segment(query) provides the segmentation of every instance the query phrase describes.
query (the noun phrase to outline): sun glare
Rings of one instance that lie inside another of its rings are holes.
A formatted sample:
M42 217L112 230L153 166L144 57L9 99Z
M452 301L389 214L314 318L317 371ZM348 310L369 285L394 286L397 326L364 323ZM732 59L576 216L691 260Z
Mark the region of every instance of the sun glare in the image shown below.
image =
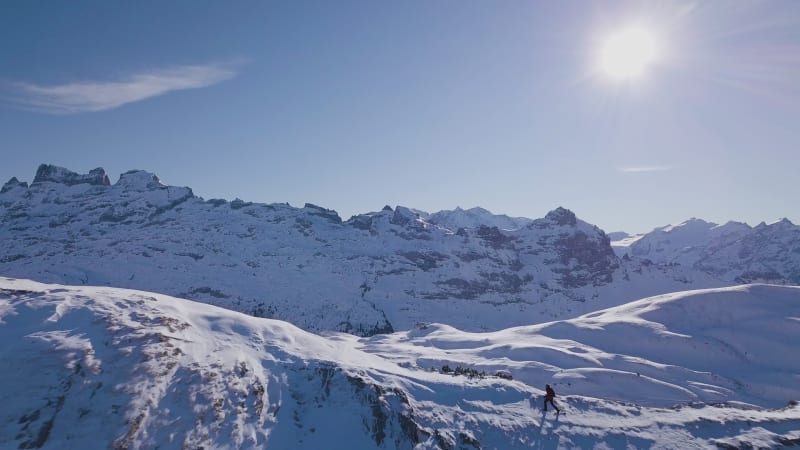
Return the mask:
M656 49L652 35L643 28L629 28L609 36L603 43L600 53L600 64L603 71L610 77L616 79L630 79L639 77L656 57Z

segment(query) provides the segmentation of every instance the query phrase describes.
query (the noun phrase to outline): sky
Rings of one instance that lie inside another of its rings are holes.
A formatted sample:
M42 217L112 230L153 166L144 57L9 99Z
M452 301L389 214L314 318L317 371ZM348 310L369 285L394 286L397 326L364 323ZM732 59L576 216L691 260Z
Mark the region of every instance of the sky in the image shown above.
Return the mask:
M642 232L695 217L720 223L735 219L752 225L785 217L800 224L798 169L800 136L800 2L792 0L615 1L294 1L46 2L33 0L0 2L0 183L13 177L30 182L42 162L84 173L103 166L114 183L122 172L137 168L156 173L165 184L191 187L198 196L303 206L307 202L336 210L343 218L399 204L429 212L479 206L498 214L537 218L560 205L607 231ZM652 58L640 75L622 79L609 75L600 62L608 38L632 27L646 31L654 46Z

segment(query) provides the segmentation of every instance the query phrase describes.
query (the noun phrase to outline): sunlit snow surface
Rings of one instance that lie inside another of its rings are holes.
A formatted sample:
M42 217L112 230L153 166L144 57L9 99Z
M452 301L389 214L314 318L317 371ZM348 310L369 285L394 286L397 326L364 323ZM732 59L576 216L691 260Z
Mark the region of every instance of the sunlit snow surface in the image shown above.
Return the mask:
M407 332L362 338L341 334L317 336L280 321L255 318L208 305L145 292L101 287L71 287L0 278L0 405L0 448L190 448L358 449L381 448L423 449L604 448L663 448L774 447L800 443L800 407L790 402L800 397L800 287L756 285L662 295L569 320L486 333L467 333L439 324L424 325ZM564 416L541 412L543 384L554 385ZM474 379L438 373L444 365L485 371L489 376ZM514 381L491 376L500 369L513 375Z

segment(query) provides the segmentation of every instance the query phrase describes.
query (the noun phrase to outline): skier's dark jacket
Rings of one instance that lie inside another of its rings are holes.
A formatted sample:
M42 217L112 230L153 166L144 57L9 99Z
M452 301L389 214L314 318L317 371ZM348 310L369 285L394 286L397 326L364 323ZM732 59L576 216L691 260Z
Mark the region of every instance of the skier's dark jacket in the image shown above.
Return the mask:
M555 397L555 393L553 389L548 385L546 387L546 398L547 398L551 399Z

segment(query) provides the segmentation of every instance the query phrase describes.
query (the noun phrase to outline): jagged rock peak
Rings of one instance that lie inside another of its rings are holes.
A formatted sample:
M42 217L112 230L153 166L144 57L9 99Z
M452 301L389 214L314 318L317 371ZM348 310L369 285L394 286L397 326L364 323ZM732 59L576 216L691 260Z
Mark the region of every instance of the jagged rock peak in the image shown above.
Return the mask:
M46 182L53 182L68 185L85 184L110 186L110 181L104 169L99 167L90 171L88 174L79 174L62 167L46 164L41 164L37 170L33 183Z
M331 209L325 208L321 206L311 203L306 202L308 203L303 204L305 209L310 209L315 211L319 211L329 213L336 213L336 211Z
M304 208L307 210L313 215L319 216L324 218L335 223L341 223L342 221L340 217L336 211L331 209L327 209L311 203L305 203Z
M382 209L382 211L386 211L393 212L393 210L390 205L385 205Z
M752 229L761 233L766 232L771 232L775 230L782 231L790 230L798 226L794 224L787 218L783 218L778 220L767 223L768 222L763 221Z
M155 174L141 170L131 170L120 175L120 178L116 185L122 187L135 190L141 190L160 189L166 187Z
M29 187L27 182L19 182L19 181L16 177L12 177L10 180L3 185L2 189L0 189L0 193L4 193L16 187L21 187L25 188Z
M780 218L782 219L775 220L768 223L764 221L761 222L753 228L754 230L773 229L781 229L796 226L787 218Z
M418 219L420 216L409 208L401 206L396 206L393 216L390 222L396 225L406 225Z
M692 217L682 223L685 225L696 224L700 225L704 225L717 226L718 224L714 222L707 221L703 219L695 217Z
M785 227L790 227L794 226L794 223L789 220L790 219L784 217L772 223L768 224L768 225L772 226Z
M575 214L571 211L563 207L559 207L554 210L550 211L544 218L559 225L564 225L575 226L577 223L577 219Z

